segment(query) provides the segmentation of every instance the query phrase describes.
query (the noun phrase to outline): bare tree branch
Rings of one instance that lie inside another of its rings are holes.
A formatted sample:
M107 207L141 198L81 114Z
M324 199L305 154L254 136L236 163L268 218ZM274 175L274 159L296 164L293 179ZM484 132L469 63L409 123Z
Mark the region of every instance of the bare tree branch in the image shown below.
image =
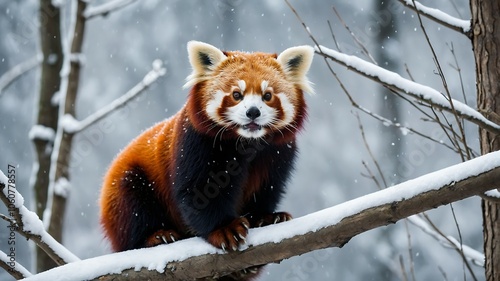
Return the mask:
M98 6L94 7L89 7L85 10L84 15L87 19L90 19L99 16L106 16L110 13L117 10L127 6L132 3L136 1L137 0L112 0Z
M250 267L272 263L318 249L330 247L341 247L356 235L378 227L394 223L399 220L430 209L485 192L496 187L500 181L500 152L495 152L418 178L347 202L291 221L261 228L251 229L247 241L249 247L243 250L229 253L217 252L200 238L185 239L169 245L112 254L65 265L40 274L36 278L27 280L47 280L64 272L75 272L74 279L82 279L77 273L94 269L95 280L129 280L141 277L150 280L191 280L221 276ZM196 249L202 253L166 258L170 254L185 251L187 246L189 251ZM108 266L95 269L96 265L106 262Z
M0 76L0 97L4 91L8 86L25 73L33 69L37 66L39 66L42 60L42 56L36 56L15 66L10 69L6 72Z
M466 35L467 37L471 38L471 28L470 21L459 19L451 16L437 9L430 8L421 4L421 3L415 0L415 6L412 0L399 0L402 4L417 12L431 20L451 29Z
M71 116L66 115L62 121L64 125L64 130L69 133L75 134L81 131L122 107L126 105L128 102L142 93L161 76L165 75L166 69L162 65L161 60L155 60L153 63L153 67L151 71L149 71L141 81L123 95L113 101L93 114L81 121L77 121Z

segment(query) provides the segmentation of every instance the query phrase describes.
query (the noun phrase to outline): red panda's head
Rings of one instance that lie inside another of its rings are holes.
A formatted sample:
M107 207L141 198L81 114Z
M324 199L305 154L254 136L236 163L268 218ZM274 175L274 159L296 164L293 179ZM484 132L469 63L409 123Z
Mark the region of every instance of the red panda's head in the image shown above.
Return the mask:
M192 87L188 103L188 113L192 122L197 130L206 134L223 138L237 138L241 137L251 139L265 138L272 136L288 139L293 136L301 127L306 114L306 107L303 92L314 93L306 76L313 57L313 48L308 46L293 47L285 50L280 55L263 53L224 52L213 46L200 42L192 41L187 44L190 62L193 68L193 72L187 79L186 87Z

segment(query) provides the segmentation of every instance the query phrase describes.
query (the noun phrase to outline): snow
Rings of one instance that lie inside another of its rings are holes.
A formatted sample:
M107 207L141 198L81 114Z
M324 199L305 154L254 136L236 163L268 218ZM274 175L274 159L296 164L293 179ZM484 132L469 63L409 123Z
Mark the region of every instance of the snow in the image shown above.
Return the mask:
M211 254L222 253L222 251L215 248L200 238L191 238L193 239L182 240L169 245L163 245L151 248L126 251L84 260L80 262L65 265L36 275L25 279L26 281L45 280L61 281L68 280L88 280L109 273L119 273L126 269L134 268L136 270L143 268L151 269L163 273L168 262L183 260L193 256L197 256L205 254Z
M464 254L468 260L472 260L476 264L480 266L484 267L484 262L485 258L484 254L477 251L466 245L461 245L459 241L457 241L454 237L450 236L445 237L441 234L436 231L426 222L417 215L413 215L415 216L407 217L408 221L422 230L426 233L433 237L444 246L448 248L462 249Z
M54 141L55 136L55 132L54 129L41 125L37 124L39 125L34 125L30 130L28 135L30 140L36 140L34 139L44 140L50 142Z
M32 276L32 274L24 267L16 261L14 261L14 269L22 274L27 277ZM0 261L1 261L9 265L10 266L12 262L10 259L9 255L8 257L4 252L0 251Z
M9 190L6 187L2 190L7 197L9 192L15 191L15 200L14 205L19 211L22 220L23 230L32 234L40 236L42 241L46 243L52 249L64 260L69 263L81 260L77 257L58 242L49 234L45 230L44 226L42 222L39 218L37 214L27 209L24 205L24 199L20 193L14 188ZM4 183L7 187L8 179L0 169L0 182Z
M157 59L152 62L152 70L148 72L140 82L123 95L81 121L78 121L71 116L64 116L62 121L61 121L65 131L69 133L76 133L83 130L106 116L117 109L122 107L132 99L136 97L160 77L166 74L166 71L161 60Z
M354 215L366 209L404 199L409 199L419 194L433 190L437 190L455 182L490 171L500 166L500 151L485 155L469 161L446 168L368 195L289 221L274 225L249 230L249 234L247 238L247 247L273 242L278 243L283 240L299 235L316 231L339 222L344 218ZM41 273L25 280L74 280L91 279L109 273L118 273L131 268L138 270L142 268L154 269L162 273L169 262L176 261L181 261L190 257L206 254L222 253L222 251L213 247L200 238L196 237L157 247L127 251L89 259L76 263L66 265Z
M79 131L81 126L79 121L74 118L71 114L65 114L60 120L60 124L64 130L66 132L71 134L72 133L77 132Z
M433 104L438 105L451 111L452 109L449 100L438 91L432 88L412 81L404 78L398 74L363 60L355 56L344 54L328 48L324 46L315 47L317 52L323 53L331 57L335 60L369 77L371 77L389 85L392 85L406 92L406 93L424 100L428 101ZM493 128L500 130L500 125L494 123L486 118L476 110L459 101L452 99L451 101L456 112L458 113L479 121Z
M415 8L419 11L432 17L437 19L442 22L444 22L452 26L458 27L462 29L464 33L470 32L471 27L470 20L464 20L453 17L445 13L438 9L430 8L423 5L419 2L415 0ZM405 0L406 5L414 7L412 0Z
M492 190L488 191L485 193L488 197L499 198L500 198L500 191L498 190Z
M54 194L56 194L65 198L67 198L70 192L71 187L71 183L66 178L62 177L57 180L54 185Z

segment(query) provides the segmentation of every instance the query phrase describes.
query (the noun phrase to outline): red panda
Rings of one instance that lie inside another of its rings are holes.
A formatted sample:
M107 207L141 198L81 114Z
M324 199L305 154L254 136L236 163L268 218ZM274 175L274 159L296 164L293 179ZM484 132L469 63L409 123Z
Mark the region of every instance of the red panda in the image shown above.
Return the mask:
M304 92L313 93L306 74L312 62L313 48L306 46L292 47L278 54L223 51L206 43L191 41L188 45L188 54L193 70L185 86L191 88L186 104L171 118L157 124L133 140L114 160L105 176L100 199L100 219L105 235L110 241L113 251L121 251L157 245L199 235L216 247L229 251L237 250L245 241L248 229L291 219L291 214L284 212L276 212L276 207L285 191L285 185L291 174L297 153L296 134L303 126L306 115Z

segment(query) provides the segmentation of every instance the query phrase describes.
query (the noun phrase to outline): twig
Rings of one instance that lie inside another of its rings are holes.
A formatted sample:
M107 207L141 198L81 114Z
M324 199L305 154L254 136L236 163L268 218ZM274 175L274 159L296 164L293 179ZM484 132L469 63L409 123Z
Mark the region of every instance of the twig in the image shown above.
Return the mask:
M143 92L160 77L166 74L166 69L162 65L161 60L155 60L153 63L153 69L147 73L143 79L137 84L123 95L110 103L93 114L81 121L77 121L71 116L65 116L63 121L64 125L64 130L69 133L75 134L83 130L102 119L111 113L124 106L131 100Z
M464 261L471 260L476 266L484 267L484 255L473 249L463 244L463 251L460 251L460 247L459 243L456 239L451 236L445 235L432 221L424 212L418 216L412 216L408 218L410 222L438 241L442 246L456 250ZM424 219L420 218L421 215ZM469 266L468 262L467 264L468 268Z
M444 26L461 33L465 35L471 39L471 26L470 21L459 19L451 16L439 10L427 7L418 2L414 2L413 0L399 0L402 4L432 20Z
M358 114L355 114L356 117L358 122L359 129L361 133L364 145L368 152L370 157L372 160L383 183L385 188L388 187L387 183L384 176L381 168L378 162L372 152L369 145L365 135L364 129L362 125L361 121Z
M462 73L457 57L455 52L453 43L452 42L449 46L450 51L454 59L455 65L449 65L453 68L458 72L460 83L462 95L465 104L468 104L467 98L466 96L464 84L463 80Z
M410 127L401 125L400 123L396 123L377 114L376 114L369 110L359 105L354 99L327 60L325 58L325 62L329 70L341 87L341 88L348 98L352 106L358 109L368 115L388 125L396 127L402 130L405 130L427 139L437 144L442 145L451 150L458 153L459 151L445 143L439 140L433 138ZM396 92L392 92L408 102L412 105L418 110L429 117L429 118L434 119L426 113L412 102L407 99L403 96L401 96Z
M408 278L404 264L404 260L402 255L399 255L399 262L402 275L402 280L404 281L408 281Z
M466 148L468 147L466 138L464 130L454 105L454 101L451 96L448 85L446 80L437 55L435 51L428 35L425 27L422 21L419 9L416 10L416 11L420 26L432 53L439 75L441 79L447 95L450 104L451 110L455 118L461 134L461 141L464 145L466 154L467 155L467 159L471 159L470 151ZM414 6L417 6L415 0L411 0ZM460 154L463 162L465 160L462 154Z
M375 183L378 189L380 190L384 189L383 188L380 184L376 177L371 170L365 161L363 159L362 164L364 167L366 171L367 169L368 175L362 175L367 177L368 178L372 179Z
M379 65L378 64L371 54L361 41L361 40L358 39L354 32L352 32L348 25L345 22L338 11L337 11L335 7L333 5L333 10L336 15L337 16L344 27L349 33L355 42L361 49L363 54L365 54L371 61L373 63L377 65Z
M337 40L336 41L336 36L334 34L333 29L329 20L327 21L330 31L331 35L335 45L336 45L338 51L341 51L340 46Z
M411 240L411 235L410 231L408 227L408 219L405 219L404 221L405 229L407 234L408 248L408 254L410 262L410 270L412 278L412 281L416 281L414 266L413 254L413 250Z
M84 15L86 19L90 19L99 16L106 16L110 13L122 8L123 8L136 1L137 0L114 0L110 1L95 7L90 7L90 6L85 10Z
M7 87L17 79L27 72L33 69L41 63L42 59L40 55L34 57L15 66L10 69L6 72L0 76L0 98Z

